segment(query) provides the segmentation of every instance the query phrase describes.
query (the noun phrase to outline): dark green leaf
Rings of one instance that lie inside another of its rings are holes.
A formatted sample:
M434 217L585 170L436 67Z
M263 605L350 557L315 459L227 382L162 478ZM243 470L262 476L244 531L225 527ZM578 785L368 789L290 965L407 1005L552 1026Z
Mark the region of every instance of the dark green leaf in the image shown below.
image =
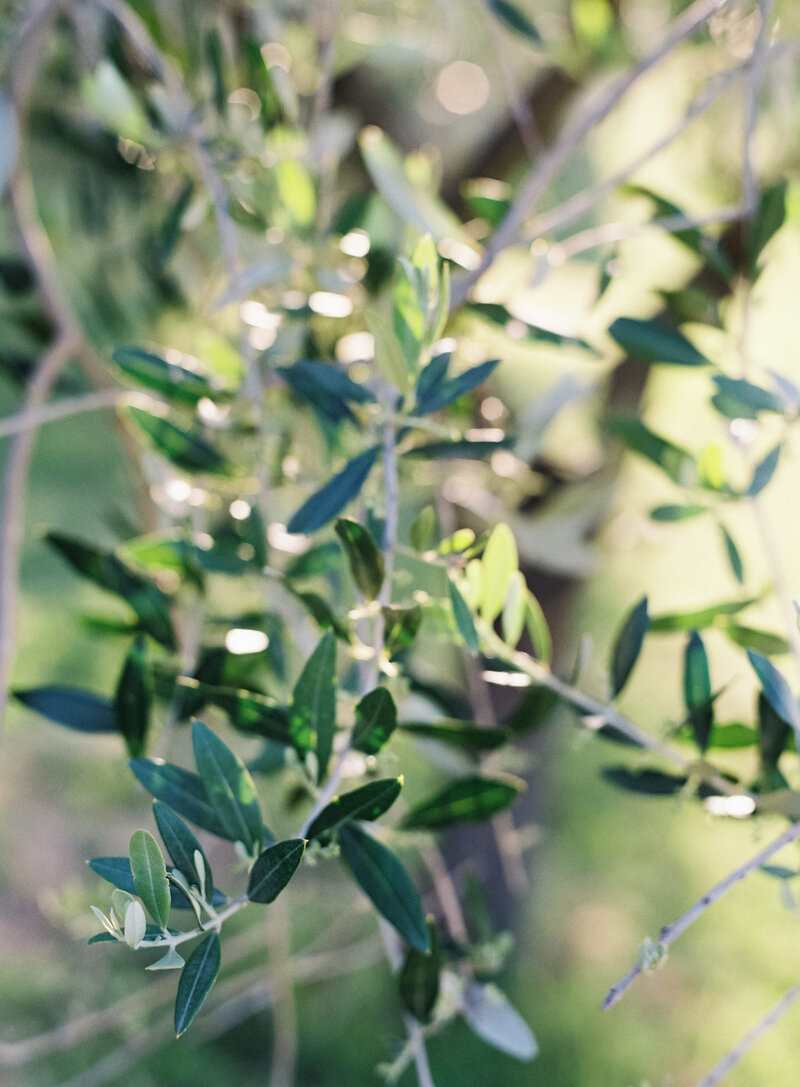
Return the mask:
M551 719L552 711L559 702L558 696L547 687L532 685L524 695L518 706L502 723L503 730L507 731L514 735L526 735L539 729Z
M334 541L330 540L311 548L290 560L285 569L285 577L295 580L301 580L325 574L339 567L342 559L340 546Z
M448 585L451 604L456 625L467 649L474 654L479 652L479 640L472 613L452 579L448 579Z
M749 497L757 497L770 482L778 465L782 446L778 444L769 452L755 468L751 481L745 493Z
M379 912L411 946L424 953L430 951L430 938L418 893L401 863L393 853L370 835L352 824L341 828L339 838L342 858L358 884Z
M616 698L625 685L638 659L649 627L648 606L647 597L644 597L629 613L616 637L612 652L611 669L611 678L612 698Z
M542 44L542 39L538 31L525 13L509 0L488 0L489 7L498 19L508 28L524 37L533 44L538 46Z
M174 866L182 873L190 887L194 886L201 890L204 882L206 901L210 900L213 889L213 875L207 858L198 840L186 824L165 804L155 801L153 805L154 816L160 834ZM204 867L204 881L200 878L195 859L195 853L199 853Z
M404 456L417 458L436 459L481 459L499 450L511 448L514 443L514 437L505 437L497 440L470 439L466 438L453 441L438 441L415 446L405 451Z
M435 394L445 380L452 353L444 352L433 356L430 361L420 372L416 386L416 402L419 404Z
M434 796L413 808L403 820L402 825L405 829L436 829L463 822L481 821L508 807L516 798L523 785L521 781L503 780L477 776L471 776L453 781Z
M300 863L307 843L304 839L290 839L270 846L261 853L252 869L247 894L251 901L266 904L271 903L288 884Z
M303 592L293 589L291 585L287 586L292 593L303 605L321 629L326 630L330 628L338 639L347 643L352 643L352 637L349 629L336 615L328 601L317 593L311 592Z
M695 348L682 333L658 320L644 320L629 318L620 318L615 320L609 329L609 335L632 357L645 362L660 362L691 367L712 365L710 360Z
M155 449L177 467L190 473L199 472L227 474L228 468L225 460L221 453L199 434L189 432L168 419L132 405L127 405L124 412L147 437Z
M325 807L309 826L307 835L310 840L324 836L329 837L331 832L355 820L373 822L389 809L402 791L403 778L389 778L369 783L338 797Z
M800 710L786 680L767 658L752 650L747 650L748 659L760 682L764 695L772 708L785 722L800 731Z
M188 960L181 974L176 998L174 1024L176 1037L180 1037L198 1013L215 982L220 968L220 943L218 933L212 932L197 946Z
M435 923L429 918L428 925L431 951L424 953L412 947L408 949L398 977L400 993L407 1010L420 1022L425 1023L429 1022L439 993L439 979L441 967L441 950Z
M113 353L113 360L127 375L139 384L164 396L169 400L187 404L194 405L204 398L215 398L220 393L206 379L192 371L168 362L154 353L135 347L118 347Z
M778 396L744 379L736 379L721 375L714 375L713 380L719 390L712 398L712 402L720 414L729 419L756 419L762 411L782 413L784 405Z
M747 240L747 261L750 278L754 280L759 272L760 257L767 244L784 223L786 216L786 200L788 187L786 180L781 180L763 191L756 213L750 225Z
M381 609L384 617L384 645L390 658L400 651L411 645L416 637L422 622L423 613L420 604L415 604L408 607L392 607L386 606Z
M719 617L734 615L758 602L758 598L750 598L740 601L726 602L693 611L651 616L649 626L650 632L663 632L679 630L703 629L713 625Z
M789 651L788 641L783 636L733 623L729 623L722 628L727 637L735 644L745 649L751 649L765 656L780 655Z
M354 581L366 600L370 601L377 598L384 580L385 573L383 556L369 530L356 521L347 519L340 519L336 522L335 530L345 547Z
M376 755L389 739L397 726L397 708L389 691L383 687L379 687L363 696L355 710L355 723L352 735L352 747L368 755Z
M760 692L758 700L758 743L760 756L763 769L769 773L777 768L779 758L786 748L791 736L791 729L790 725L783 716L777 713L764 694Z
M194 189L194 181L190 178L185 182L162 224L159 234L158 242L159 257L163 265L167 263L173 254L180 239L183 218L189 206ZM123 348L118 350L132 350Z
M54 685L13 692L13 696L24 705L52 721L78 731L87 732L117 732L117 721L112 702L89 692L74 688Z
M130 857L132 876L136 893L140 898L156 924L165 929L168 923L170 908L170 895L164 859L156 840L146 830L136 830L132 836L130 842Z
M443 409L488 379L499 363L499 359L487 361L435 386L423 396L418 393L417 403L414 410L414 414L427 414Z
M304 503L291 519L287 530L292 533L311 533L322 527L342 511L347 504L359 494L368 476L378 457L380 447L374 446L353 459L338 473Z
M713 703L708 658L702 638L696 630L692 630L687 643L684 656L683 687L684 700L695 740L701 752L706 751L713 722Z
M306 663L294 689L289 709L289 731L297 747L301 750L316 749L318 764L318 782L324 778L332 750L336 724L336 649L334 633L328 631L322 638Z
M95 873L115 886L131 894L136 894L129 857L101 857L90 860L89 865ZM190 909L190 903L184 894L174 886L170 885L171 906L175 909ZM223 905L227 902L226 897L216 889L213 894L212 905L216 906Z
M179 690L185 690L190 694L196 694L203 704L211 704L217 706L225 712L231 725L243 733L258 735L285 745L292 745L295 741L289 730L287 709L268 698L247 690L213 686L182 677L178 679Z
M639 419L617 416L609 419L609 430L618 437L628 448L642 456L661 469L674 482L682 486L692 486L697 476L697 467L695 459L692 454L650 430Z
M744 570L741 555L735 542L730 534L724 525L720 525L720 530L722 537L728 560L735 578L741 585L744 581Z
M632 770L627 767L606 767L602 772L602 776L613 785L623 790L644 795L655 796L672 796L680 792L686 784L687 778L650 769Z
M150 794L199 827L223 839L228 839L229 835L212 806L203 782L199 776L175 765L140 758L131 760L130 767L136 777Z
M117 686L114 699L114 713L119 731L124 736L129 754L134 759L144 754L146 748L153 694L149 671L147 665L144 639L140 637L136 639L125 660Z
M263 821L254 783L242 760L210 729L198 720L192 724L192 741L197 768L210 802L226 832L226 836L235 841L241 841L252 855L260 846L263 834Z
M692 518L708 512L708 507L697 504L668 504L653 508L648 515L654 520L660 522L678 522Z
M402 722L399 727L411 736L441 742L457 748L473 751L491 751L507 743L510 737L510 732L506 727L500 728L481 726L466 722L451 720L445 720L436 722Z
M353 422L358 421L350 406L351 403L365 403L374 400L373 394L364 386L356 383L332 364L314 360L300 360L288 367L278 367L277 371L287 383L294 393L305 398L322 414L336 424L346 418Z
M129 568L113 553L59 534L48 533L45 538L70 564L80 574L102 588L123 598L137 615L144 629L169 650L176 646L169 612L170 600L157 586Z

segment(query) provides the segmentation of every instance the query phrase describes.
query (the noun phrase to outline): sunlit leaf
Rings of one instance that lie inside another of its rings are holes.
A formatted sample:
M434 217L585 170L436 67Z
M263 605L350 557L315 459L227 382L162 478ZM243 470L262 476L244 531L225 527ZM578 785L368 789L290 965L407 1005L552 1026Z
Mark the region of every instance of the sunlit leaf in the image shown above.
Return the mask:
M383 687L379 687L364 695L357 705L355 711L355 722L352 735L352 747L369 755L377 754L389 739L397 726L397 708L389 691Z
M196 720L192 727L192 742L199 775L205 788L209 801L226 832L225 836L234 841L241 841L252 854L261 844L263 832L262 816L254 784L242 760L233 752L207 726Z
M646 362L661 362L690 367L711 365L710 360L693 346L682 333L658 320L644 320L629 318L617 318L609 329L609 335L633 358Z
M518 570L518 556L515 538L509 526L502 522L493 529L481 559L483 576L483 594L481 602L481 616L490 625L502 611L511 578Z
M422 623L423 613L420 604L414 604L407 607L386 606L381 609L384 617L384 645L390 658L400 651L409 647L416 637Z
M204 398L215 398L219 391L206 379L193 371L169 362L152 352L136 347L117 347L112 356L114 361L126 375L140 385L159 393L171 401L194 405Z
M132 405L127 405L124 410L125 415L133 421L141 432L145 434L154 448L177 467L190 473L203 472L218 474L227 474L228 466L222 454L204 438L200 434L190 432L167 418Z
M379 818L396 800L402 789L403 777L383 779L369 783L336 798L321 811L308 828L307 837L311 840L322 837L327 837L335 830L346 824L356 820L371 822Z
M335 530L345 547L354 581L367 602L377 598L384 580L385 573L383 556L369 530L355 520L340 519L336 522Z
M475 776L459 779L446 786L431 798L414 807L404 819L401 825L406 829L437 829L463 822L483 821L512 804L525 784L518 780L506 780Z
M300 750L316 749L318 763L318 782L324 778L332 750L336 723L336 648L334 634L329 631L324 635L307 661L295 685L289 709L289 731Z
M743 600L726 602L691 611L650 616L649 629L653 632L662 632L680 630L703 629L716 624L716 619L737 614L758 602L758 598L751 597Z
M412 371L406 358L402 345L390 323L380 314L375 311L368 311L365 315L365 322L374 339L375 365L383 377L404 395L410 390Z
M484 985L471 981L464 994L463 1015L473 1032L494 1048L520 1060L532 1060L537 1056L538 1048L536 1040L529 1027L499 989L494 984Z

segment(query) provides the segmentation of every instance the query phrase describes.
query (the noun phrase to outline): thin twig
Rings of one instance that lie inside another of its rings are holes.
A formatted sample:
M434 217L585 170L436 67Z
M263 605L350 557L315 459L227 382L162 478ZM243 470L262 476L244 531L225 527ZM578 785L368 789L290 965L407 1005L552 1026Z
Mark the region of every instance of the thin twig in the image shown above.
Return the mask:
M712 905L751 873L764 865L772 856L791 843L800 838L800 821L793 824L752 858L732 871L702 896L680 918L661 929L655 945L660 949L666 949ZM626 975L612 987L603 1002L603 1009L608 1010L621 1000L627 990L644 968L637 962L631 968Z
M291 965L290 918L287 898L283 896L277 899L271 909L268 936L270 979L273 1001L273 1043L268 1083L272 1087L293 1087L297 1054L298 1034L297 1010Z
M120 399L121 391L108 389L60 400L54 403L45 404L37 408L25 408L13 415L0 420L0 439L36 428L46 423L74 416L81 413L114 407Z
M748 1033L738 1042L703 1080L696 1087L711 1087L720 1082L735 1065L739 1063L756 1042L782 1018L800 998L800 982L792 987Z
M540 157L519 190L508 212L489 241L478 266L454 282L450 307L455 310L465 301L471 288L493 263L497 256L514 242L521 227L553 179L591 130L607 117L640 78L664 59L670 52L693 34L732 0L697 0L675 22L663 39L635 65L597 95L595 101L570 124L566 125L554 145Z

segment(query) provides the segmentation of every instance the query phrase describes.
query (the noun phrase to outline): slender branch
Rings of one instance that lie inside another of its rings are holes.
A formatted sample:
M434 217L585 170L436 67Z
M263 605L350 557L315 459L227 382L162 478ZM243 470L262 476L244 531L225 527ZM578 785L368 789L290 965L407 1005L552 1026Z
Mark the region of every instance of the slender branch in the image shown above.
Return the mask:
M404 1022L415 1066L419 1087L435 1087L426 1047L425 1040L420 1023L408 1016L404 1016Z
M110 389L63 399L57 402L34 408L27 407L13 415L0 420L0 439L21 433L25 431L37 428L43 424L87 412L113 407L117 404L121 394L118 390Z
M792 825L753 857L732 871L701 897L682 915L676 920L662 929L656 942L658 947L666 949L712 905L751 873L761 867L775 854L788 845L800 838L800 821ZM627 990L644 968L637 962L631 968L626 975L611 988L602 1005L603 1009L608 1010L621 1000Z
M559 171L591 130L606 118L642 76L662 61L673 49L691 36L731 0L697 0L678 18L663 39L634 66L598 94L594 102L565 127L552 147L539 157L535 166L520 188L507 214L487 244L481 261L477 268L454 281L450 307L456 309L465 301L471 288L493 263L497 256L514 242L520 228Z
M755 143L759 109L759 97L763 82L767 45L767 37L771 22L774 0L759 0L758 8L760 24L748 63L748 76L745 88L744 101L742 193L742 203L752 211L758 203L759 187L755 161Z
M273 1044L268 1081L271 1087L293 1087L297 1054L298 1034L298 1020L293 978L291 970L290 917L286 896L280 896L274 904L271 911L268 939L271 990L273 1011Z

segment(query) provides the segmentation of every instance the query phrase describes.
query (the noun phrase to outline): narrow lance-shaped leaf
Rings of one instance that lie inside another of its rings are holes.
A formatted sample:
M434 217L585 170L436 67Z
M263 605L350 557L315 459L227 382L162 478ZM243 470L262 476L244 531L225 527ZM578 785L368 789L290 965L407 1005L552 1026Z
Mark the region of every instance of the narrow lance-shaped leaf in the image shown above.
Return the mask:
M404 396L410 389L412 372L401 344L391 325L377 312L372 311L365 314L365 323L374 340L375 365L382 376Z
M263 821L254 783L242 760L223 743L215 733L201 722L195 721L192 727L192 742L198 770L210 802L228 837L235 841L241 841L252 855L260 845L263 834Z
M386 606L381 609L384 619L384 645L390 658L396 653L409 647L416 637L422 622L422 608L418 603L407 607L394 607Z
M13 696L24 705L52 721L77 731L88 732L113 732L117 730L117 719L111 702L92 693L74 688L54 685L26 690L14 691Z
M130 755L134 758L141 757L146 749L153 695L151 682L147 666L144 638L137 638L125 659L114 697L114 712L118 728L124 737Z
M133 421L138 429L145 434L156 451L178 467L188 472L202 472L219 474L227 472L227 464L221 453L204 438L198 434L189 432L169 419L129 404L125 409L125 415Z
M342 858L358 884L379 912L411 946L422 952L430 950L430 938L419 896L404 867L393 853L370 835L352 824L341 828L339 838Z
M724 525L720 525L720 531L730 567L738 583L743 585L744 579L744 568L740 552L730 533Z
M436 829L463 822L473 822L487 819L510 805L524 786L521 780L505 780L474 776L460 779L450 783L434 796L413 808L403 820L402 825L405 829Z
M609 329L609 334L629 355L646 362L661 362L684 366L706 366L711 364L709 359L695 348L683 334L657 320L643 320L628 318L618 318Z
M481 561L483 577L483 593L481 605L481 614L485 621L491 624L502 611L511 578L518 568L518 556L516 542L508 524L500 523L493 530L488 541Z
M174 866L186 877L188 884L202 890L207 900L210 901L213 888L213 877L210 865L200 843L186 824L165 804L155 801L153 805L154 816L160 834ZM203 867L202 878L198 868L198 854Z
M509 729L476 725L472 723L453 720L445 720L436 722L402 722L399 727L413 737L441 742L453 747L469 751L491 751L509 742L511 734Z
M499 359L490 360L468 370L449 380L443 382L432 389L425 396L418 396L417 404L415 410L422 414L432 413L448 406L489 378L499 363Z
M494 984L484 985L474 982L468 985L464 998L463 1015L473 1032L489 1044L515 1058L526 1061L534 1059L538 1052L537 1042L529 1027L499 989Z
M713 703L708 658L702 638L697 631L693 630L690 635L686 646L684 658L683 687L684 699L695 740L701 752L706 752L713 723Z
M528 606L528 596L525 578L521 571L517 570L512 576L509 582L502 612L502 624L503 638L507 645L513 648L517 646L525 627L525 623Z
M678 522L690 519L708 512L708 507L700 504L666 504L651 509L649 516L657 522Z
M474 654L479 651L479 639L472 614L466 602L452 579L448 579L448 586L453 615L457 628L469 652Z
M406 1008L420 1022L425 1023L429 1022L438 996L441 965L441 950L435 923L431 917L428 921L431 948L430 952L424 953L412 947L408 949L398 977L400 993Z
M250 900L259 903L268 904L275 900L291 879L300 863L305 849L306 843L304 839L289 839L269 847L260 854L252 870L247 893Z
M223 839L229 838L229 834L223 825L210 801L202 780L199 776L176 765L141 758L132 760L129 765L135 776L150 794L199 827Z
M135 888L145 907L153 919L162 929L166 929L169 918L170 906L170 895L164 860L156 840L146 830L137 830L132 836L130 842L130 856L132 875Z
M339 519L336 523L335 530L345 547L354 581L366 600L370 601L377 598L384 580L385 572L383 556L369 530L358 522L347 519Z
M652 431L638 419L617 416L609 419L609 430L623 441L628 448L642 456L661 469L674 482L682 486L691 486L697 478L697 462L692 454Z
M192 405L196 404L205 397L212 398L219 394L206 379L192 371L167 361L154 353L135 347L119 347L113 352L112 359L128 376L141 385L164 395L167 399Z
M355 708L355 722L352 735L352 747L369 755L377 754L388 740L397 726L397 708L389 691L383 687L379 687L364 696Z
M612 652L611 669L611 678L612 698L616 697L623 689L639 657L649 625L647 597L644 597L631 611L625 620L616 638Z
M714 625L718 618L736 614L758 602L757 598L748 598L743 600L726 602L695 610L655 616L651 616L649 626L650 632L662 632L680 630L702 629Z
M312 839L330 835L333 831L347 823L357 820L370 822L375 820L388 810L400 794L403 784L403 777L385 779L369 783L336 798L322 810L309 827L307 833L308 838Z
M542 38L535 26L524 12L515 4L507 0L488 0L488 6L498 20L511 30L528 40L532 45L542 45Z
M379 446L374 446L354 458L338 473L304 503L291 519L288 526L288 532L310 534L325 525L344 509L347 504L359 494L367 478L379 455Z
M747 497L755 498L764 490L771 480L777 468L781 452L780 444L774 447L759 463L754 470L750 483L745 493Z
M89 860L89 867L103 879L111 883L116 887L131 894L136 894L129 857L100 857ZM184 893L171 883L169 887L171 905L173 909L190 909L190 903ZM212 905L217 906L224 905L227 900L225 895L215 889L212 898ZM160 932L160 928L155 931Z
M786 680L782 675L767 658L749 649L747 655L751 665L755 671L767 700L777 714L788 724L792 726L800 743L800 710Z
M756 419L759 413L764 411L781 413L783 409L782 401L776 394L762 388L744 379L737 379L722 375L715 375L713 379L718 391L712 398L712 402L719 413L729 419Z
M217 932L212 932L197 946L188 960L181 974L176 997L174 1024L176 1036L180 1037L196 1016L206 999L218 976L220 965L220 941Z
M784 179L767 188L763 192L748 232L747 245L747 259L750 277L755 280L760 271L760 258L766 245L783 224L787 213L787 196L788 186Z
M289 710L289 731L301 750L316 749L318 764L318 781L323 780L332 751L336 722L336 645L334 633L328 630L323 636L305 665L295 685Z

